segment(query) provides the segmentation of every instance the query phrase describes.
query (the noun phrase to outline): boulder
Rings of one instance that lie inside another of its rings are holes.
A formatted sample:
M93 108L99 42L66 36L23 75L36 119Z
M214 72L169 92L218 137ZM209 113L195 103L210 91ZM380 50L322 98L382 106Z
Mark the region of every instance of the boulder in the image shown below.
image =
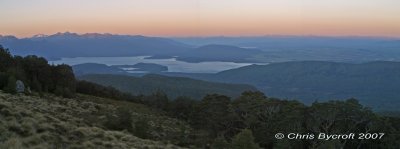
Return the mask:
M17 80L16 83L16 92L19 93L24 93L25 89L24 83L20 80Z

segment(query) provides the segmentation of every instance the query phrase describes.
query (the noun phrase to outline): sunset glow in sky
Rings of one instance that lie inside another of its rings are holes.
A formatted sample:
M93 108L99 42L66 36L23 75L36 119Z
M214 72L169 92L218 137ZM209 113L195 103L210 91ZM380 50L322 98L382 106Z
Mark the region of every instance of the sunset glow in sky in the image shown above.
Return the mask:
M312 35L345 36L353 35L358 36L381 36L400 37L400 0L0 0L0 35L15 35L21 37L31 36L37 34L50 34L67 31L81 33L95 32L102 33L129 34L155 36L217 36L221 35L230 36L286 35Z

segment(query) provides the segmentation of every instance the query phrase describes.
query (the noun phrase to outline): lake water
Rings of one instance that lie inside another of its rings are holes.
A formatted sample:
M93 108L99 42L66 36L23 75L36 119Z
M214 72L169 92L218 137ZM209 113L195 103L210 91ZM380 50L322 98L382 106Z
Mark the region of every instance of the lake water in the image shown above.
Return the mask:
M224 62L213 61L208 62L190 63L182 61L179 61L174 58L164 59L146 59L147 56L137 56L133 57L85 57L67 58L63 58L59 60L53 61L49 61L50 64L64 64L73 65L87 63L96 63L109 65L133 65L139 63L151 63L163 65L168 67L168 72L175 72L198 73L214 73L226 70L231 69L237 68L253 64L254 63L246 63Z

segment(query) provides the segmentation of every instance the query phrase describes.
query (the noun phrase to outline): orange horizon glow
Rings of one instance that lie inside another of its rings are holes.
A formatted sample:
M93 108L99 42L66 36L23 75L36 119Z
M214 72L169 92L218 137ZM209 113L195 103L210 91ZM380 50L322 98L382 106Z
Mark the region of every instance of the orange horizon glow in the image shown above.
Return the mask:
M131 35L188 37L203 36L252 36L275 35L306 35L329 36L368 36L391 37L400 37L400 9L396 8L400 5L399 0L354 0L350 1L342 0L331 1L327 0L283 0L279 1L259 0L173 0L166 1L148 0L118 0L114 1L100 0L87 0L83 2L76 0L60 0L56 2L51 0L37 0L33 1L15 0L2 0L0 4L0 21L0 35L14 35L18 37L28 37L38 34L53 34L57 32L96 33L127 34Z

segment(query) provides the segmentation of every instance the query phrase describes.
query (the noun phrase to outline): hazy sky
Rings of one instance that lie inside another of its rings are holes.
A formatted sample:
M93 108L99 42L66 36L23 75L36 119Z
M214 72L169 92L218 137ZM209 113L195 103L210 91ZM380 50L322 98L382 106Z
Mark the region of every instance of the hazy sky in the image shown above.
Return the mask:
M137 34L155 36L214 36L218 35L233 36L276 35L316 35L345 36L349 35L366 36L391 36L400 37L400 0L0 0L0 34L24 37L42 33L49 34L68 31L82 33L93 32L123 34Z

